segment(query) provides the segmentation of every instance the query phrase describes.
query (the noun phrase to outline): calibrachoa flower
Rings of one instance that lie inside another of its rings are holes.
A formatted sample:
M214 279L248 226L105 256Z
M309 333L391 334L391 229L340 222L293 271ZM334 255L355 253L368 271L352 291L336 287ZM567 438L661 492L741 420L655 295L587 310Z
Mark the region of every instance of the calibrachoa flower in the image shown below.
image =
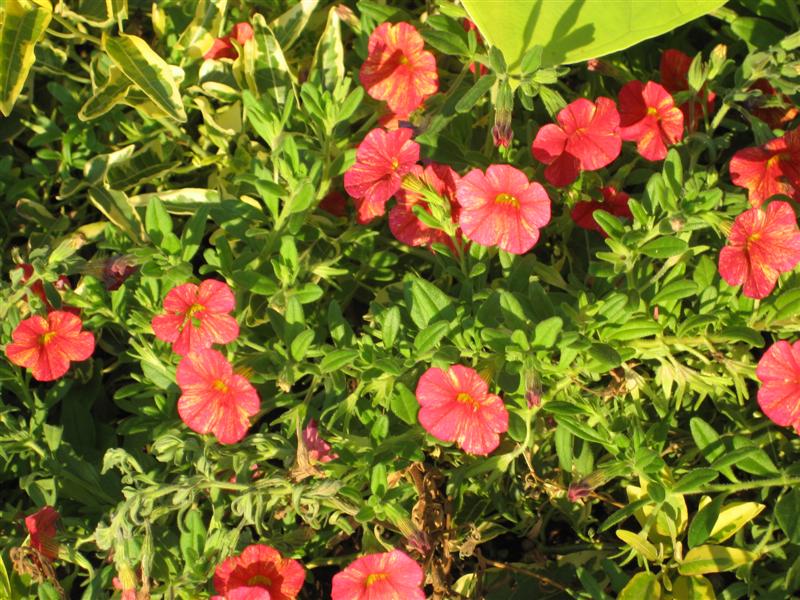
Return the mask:
M621 150L621 139L619 133L620 118L615 102L607 97L598 97L596 103L584 98L576 99L557 114L558 124L547 124L540 128L532 144L532 154L539 161L547 165L544 174L549 183L556 186L565 186L575 181L581 171L594 171L606 166L616 159Z
M239 336L239 326L235 319L227 314L235 308L235 298L230 288L226 283L212 279L203 281L199 286L193 283L182 284L169 291L163 303L166 314L154 316L151 324L156 337L164 341L173 342L172 350L181 356L211 347L212 343L227 344Z
M603 201L581 201L576 203L571 212L571 217L575 224L584 229L596 231L607 237L606 233L593 217L595 210L603 210L615 216L628 218L632 218L631 212L628 206L629 195L621 191L617 191L613 186L606 186L601 189L601 193L603 197Z
M224 58L235 59L238 57L238 53L232 42L233 39L241 46L254 37L254 31L251 25L246 22L240 22L233 26L229 35L215 39L211 48L204 54L203 58L208 60L211 59L215 60Z
M425 600L426 596L422 588L424 577L421 567L405 553L399 550L394 550L390 552L366 555L356 560L343 570L334 576L332 582L332 600Z
M649 81L645 84L639 81L631 81L621 88L619 95L620 135L623 140L637 142L637 149L640 155L652 161L665 159L667 152L667 145L675 144L683 138L684 128L684 115L675 105L673 98L661 84Z
M245 435L250 425L249 418L259 411L260 401L257 391L243 376L233 372L232 366L219 351L207 349L189 354L182 359L177 368L176 378L182 394L178 402L178 411L181 418L190 429L201 434L212 432L222 444L231 444L240 441Z
M12 363L30 369L34 378L39 381L51 381L62 377L69 369L71 361L82 361L88 359L94 351L95 341L93 334L87 331L82 331L82 321L78 316L64 311L52 311L45 317L36 315L22 321L12 333L12 342L6 346L5 354Z
M790 345L787 341L778 341L771 346L760 359L755 373L762 384L758 391L757 398L758 403L765 415L776 424L782 426L792 426L800 434L800 341Z
M413 206L419 205L429 212L428 205L421 193L401 189L397 194L398 202L389 212L389 227L394 236L400 241L411 246L430 246L434 243L452 244L450 237L443 231L429 227L422 222L413 212ZM458 205L455 200L456 186L460 178L454 170L446 165L433 163L423 168L417 164L412 173L450 203L451 215L454 221L458 221Z
M793 130L782 137L771 140L762 146L746 148L736 152L731 160L729 167L732 183L748 189L748 198L751 205L757 207L774 194L784 194L795 200L800 200L800 130Z
M421 407L418 417L423 428L434 437L447 442L455 442L466 452L477 455L487 455L499 446L500 434L508 430L508 413L501 398L488 392L488 385L474 369L460 365L455 365L446 370L431 367L421 376L416 389L416 398Z
M770 84L766 79L759 79L749 88L752 90L756 89L762 91L762 97L756 100L758 104L750 110L754 115L769 125L773 129L781 128L787 123L793 120L798 114L798 109L791 104L791 100L783 94L778 93ZM776 96L787 106L783 107L775 106L766 107L761 105L767 100L769 96Z
M360 81L370 96L377 100L385 101L392 112L401 115L407 115L420 107L426 98L438 91L438 76L434 54L424 50L423 38L413 26L404 22L395 24L382 23L372 33L369 39L367 58L359 72Z
M58 544L55 539L56 533L56 523L61 515L51 506L45 506L34 514L30 515L25 518L25 524L29 534L31 547L37 550L43 555L52 560L57 558L58 552Z
M693 59L686 54L676 49L668 49L661 54L660 65L661 83L668 92L673 95L689 89L688 78L688 73ZM705 96L706 114L712 111L716 95L713 92L702 90L698 94L696 100L688 101L679 107L684 115L684 121L690 130L695 130L699 119L703 117L703 109L702 100Z
M313 462L319 462L326 463L338 458L337 454L331 451L331 446L325 440L320 437L318 427L315 420L311 419L303 431L302 436L302 440L308 451L309 459Z
M748 297L758 299L766 297L773 289L781 272L790 272L800 261L800 235L795 214L790 204L782 201L773 201L767 206L766 211L759 208L750 209L736 217L729 238L729 244L721 250L719 261L719 270L722 277L729 285L736 286L744 283L743 294Z
M523 172L509 165L490 165L485 172L475 168L457 182L456 196L461 209L459 213L459 224L467 238L484 246L497 246L510 253L523 254L535 245L539 237L539 229L550 221L550 199L541 184L529 181Z
M356 201L358 223L365 224L385 213L385 203L400 189L403 176L411 171L419 159L420 146L411 139L413 132L405 127L391 131L376 129L371 130L357 148L356 161L344 174L344 184L346 192Z
M38 280L30 285L30 289L36 296L42 300L46 311L50 311L54 308L47 298L42 280ZM27 263L23 263L16 267L22 270L21 282L26 283L30 280L34 273L34 269L32 265ZM53 287L60 292L66 290L71 289L71 283L68 277L64 275L60 275L57 280L53 283ZM76 315L80 315L80 310L74 307L62 306L62 310Z
M302 588L305 578L305 571L299 562L293 559L283 558L277 550L269 546L261 544L253 544L245 548L239 556L230 557L217 566L214 577L214 585L219 595L212 596L212 600L294 600Z

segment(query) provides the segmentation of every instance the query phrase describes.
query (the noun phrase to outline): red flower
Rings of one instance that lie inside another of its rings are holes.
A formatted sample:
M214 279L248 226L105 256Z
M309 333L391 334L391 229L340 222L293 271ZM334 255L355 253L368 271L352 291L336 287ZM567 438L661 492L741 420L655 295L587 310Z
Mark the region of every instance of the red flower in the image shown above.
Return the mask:
M422 588L424 575L420 566L406 554L398 549L390 552L366 555L356 560L339 573L334 576L332 582L332 600L425 600L426 596Z
M510 253L523 254L535 245L539 237L539 229L550 221L550 200L544 188L537 182L530 182L522 171L508 165L490 165L485 174L478 169L473 169L458 182L456 196L461 208L459 215L459 224L467 238L484 246L497 246Z
M235 340L239 334L239 328L235 319L227 314L235 308L235 299L232 291L226 283L215 280L204 280L199 286L193 283L182 284L169 291L163 303L166 314L154 316L151 323L156 338L173 343L172 350L181 356L210 347L214 343L225 344Z
M777 129L782 128L787 123L793 120L798 114L798 110L795 106L791 105L791 100L784 95L779 93L764 79L759 79L749 88L752 90L759 90L763 92L763 96L755 101L760 104L750 110L757 117L769 125L771 129ZM778 96L782 103L789 106L784 108L775 106L767 107L761 107L767 96Z
M421 376L416 389L416 397L421 407L418 417L423 428L435 438L449 442L456 442L467 453L478 455L487 455L499 446L500 434L508 430L508 413L501 398L488 392L488 385L474 369L455 364L446 371L436 368L430 368Z
M581 171L590 171L597 170L610 164L619 155L621 148L621 139L619 133L620 116L612 99L599 97L596 104L583 97L574 101L561 110L557 116L558 124L548 124L540 128L532 145L532 153L535 158L548 166L544 173L546 179L554 186L565 186L575 181Z
M745 296L758 299L766 297L773 289L781 272L790 272L800 261L800 236L794 211L786 201L772 201L765 211L759 208L750 209L736 217L729 238L729 244L721 250L719 261L719 273L729 285L735 286L744 284L743 292Z
M58 554L58 544L55 539L56 533L56 523L61 515L51 506L45 506L34 514L30 515L25 518L25 524L29 534L31 547L37 550L46 557L52 560L57 558Z
M776 194L786 195L795 200L800 200L800 130L795 130L787 133L782 137L771 140L762 146L742 149L735 153L729 165L732 183L748 189L748 196L751 206L758 207L767 199Z
M203 58L208 60L211 59L215 60L224 58L235 59L238 57L238 53L232 42L233 39L241 46L254 37L254 31L251 25L245 21L234 25L231 30L230 34L221 38L216 38L213 43L212 47L204 54Z
M398 202L389 212L389 227L394 236L400 241L411 246L430 246L434 243L452 244L450 237L443 231L429 227L419 220L413 211L413 206L418 205L430 212L422 194L401 189L397 194ZM456 186L460 178L454 170L446 165L433 163L423 168L417 165L413 171L422 181L450 203L452 219L457 222L458 214L458 205L455 200Z
M758 391L757 400L759 405L766 416L776 424L782 426L792 426L800 434L800 342L796 342L792 345L785 341L778 341L771 346L760 359L755 373L762 384Z
M438 91L438 77L435 58L432 53L424 50L423 38L413 26L407 23L402 22L397 24L383 23L374 30L369 39L367 58L359 72L360 81L369 95L376 100L386 101L391 111L406 116L421 106L425 99Z
M344 186L348 194L355 199L358 222L364 224L384 214L386 202L400 189L403 176L411 171L419 159L419 145L411 140L412 131L406 127L391 131L376 129L371 130L357 148L356 161L344 174Z
M332 215L339 217L343 217L346 215L347 201L346 197L338 191L332 191L325 196L320 202L319 207Z
M575 204L571 212L571 217L575 224L584 229L596 231L607 237L607 235L594 218L593 215L596 210L603 210L618 217L633 218L628 205L629 195L610 186L606 186L601 189L603 201L582 201Z
M311 419L308 423L302 434L302 440L308 451L309 459L313 462L319 462L326 463L338 458L337 454L331 451L331 446L324 440L320 437L318 427L315 420Z
M249 417L258 413L260 406L260 399L254 387L241 375L234 373L231 365L219 351L206 349L188 354L179 363L176 374L176 378L182 394L178 402L178 411L181 418L190 429L201 434L213 433L222 444L231 444L240 441L245 435L250 425Z
M619 95L620 135L624 141L637 141L637 149L641 156L652 161L665 159L667 152L666 146L674 144L682 139L684 130L684 115L675 105L672 97L663 86L651 81L644 84L639 81L631 81L622 88Z
M51 311L46 318L36 315L22 321L12 333L12 342L6 346L5 354L12 363L30 369L34 378L39 381L51 381L62 377L69 369L71 361L82 361L88 359L93 353L95 342L93 334L82 330L82 321L78 316L64 311Z
M30 289L43 303L46 311L50 312L54 308L47 298L42 280L37 280L30 285ZM60 292L66 290L71 289L71 283L68 277L64 275L60 275L53 285L56 290ZM23 263L15 267L21 269L23 273L20 282L27 283L33 275L34 269L32 265L27 263ZM74 307L67 306L63 306L62 310L76 315L80 315L80 310Z
M299 562L293 559L283 558L277 550L269 546L261 544L254 544L246 547L239 556L230 557L217 566L214 577L214 586L220 595L211 597L215 600L295 600L303 585L305 578L305 571Z
M474 31L476 36L476 40L479 45L483 43L483 39L475 23L470 20L465 18L462 22L463 29L468 32L470 31ZM486 66L479 62L475 62L469 65L469 71L472 73L478 72L479 76L487 75L489 71Z
M676 49L669 49L662 52L660 64L661 83L668 92L673 95L683 91L689 90L688 74L692 61L691 57ZM679 107L684 115L684 122L691 131L695 130L699 119L703 116L703 109L702 100L705 96L706 113L712 112L716 94L710 91L701 90L698 94L696 100L686 102Z

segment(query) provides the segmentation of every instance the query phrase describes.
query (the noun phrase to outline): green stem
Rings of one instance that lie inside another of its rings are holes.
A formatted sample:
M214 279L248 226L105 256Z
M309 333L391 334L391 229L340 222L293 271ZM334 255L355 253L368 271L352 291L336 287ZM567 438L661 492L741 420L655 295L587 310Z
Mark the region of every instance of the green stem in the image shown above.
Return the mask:
M800 485L800 477L789 477L785 476L780 477L751 481L726 484L709 484L682 492L683 495L703 494L717 492L735 493L743 491L774 487L795 486Z

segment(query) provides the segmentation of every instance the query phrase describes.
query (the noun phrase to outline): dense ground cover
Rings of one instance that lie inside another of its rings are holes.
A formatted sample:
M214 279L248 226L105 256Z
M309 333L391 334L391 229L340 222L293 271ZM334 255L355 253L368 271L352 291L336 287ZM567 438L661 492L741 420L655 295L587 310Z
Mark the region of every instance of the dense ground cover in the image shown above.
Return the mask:
M479 598L791 598L800 593L800 469L799 277L800 138L795 101L800 91L800 13L792 0L706 2L676 28L659 20L674 4L665 1L646 36L608 9L589 18L579 4L529 3L536 36L520 47L513 17L497 17L476 1L397 4L203 0L199 2L119 0L52 5L46 0L0 2L0 230L3 242L0 297L0 600L76 598L261 600Z

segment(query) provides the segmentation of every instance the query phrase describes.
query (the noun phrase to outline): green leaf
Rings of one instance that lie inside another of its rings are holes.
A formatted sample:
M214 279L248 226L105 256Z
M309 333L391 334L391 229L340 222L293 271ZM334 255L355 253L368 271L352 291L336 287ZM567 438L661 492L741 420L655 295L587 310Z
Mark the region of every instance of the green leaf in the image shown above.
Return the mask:
M245 75L248 87L256 96L267 95L279 106L283 107L287 101L287 97L291 94L294 78L280 44L273 34L262 15L256 13L251 20L254 31L254 43L245 44L242 55L239 60L243 62Z
M737 17L730 26L732 31L739 37L746 42L750 50L758 48L766 48L779 42L785 36L785 32L775 26L767 20L755 17Z
M640 249L640 253L652 258L667 258L680 255L684 253L688 250L688 245L686 241L675 237L661 237L645 243Z
M331 91L344 79L346 72L344 62L344 50L343 46L340 20L336 6L332 6L329 11L326 26L317 44L309 73L309 81Z
M154 244L160 246L166 235L172 232L172 220L158 197L152 197L147 207L145 215L145 225L147 233Z
M712 583L704 577L700 576L689 577L685 576L678 576L673 583L673 596L675 600L717 600Z
M637 553L649 561L654 562L657 557L657 550L654 545L640 535L633 532L622 529L615 531L618 538L634 549Z
M651 301L651 305L659 304L663 305L671 302L696 295L699 287L695 282L688 280L679 280L671 282L665 286L655 295Z
M298 38L307 24L318 4L320 0L301 0L294 5L276 19L271 25L280 46L285 50L289 49Z
M718 477L718 473L715 469L702 468L691 471L682 477L671 489L672 493L682 493L695 490L712 481Z
M0 112L8 118L27 78L29 72L35 61L35 45L43 36L52 18L52 6L48 0L4 0L0 6Z
M3 556L0 553L0 600L12 600L11 590L11 586L7 570Z
M134 35L121 34L117 37L103 36L103 48L117 67L160 109L171 118L179 122L186 122L186 116L177 82L173 76L173 67L168 64L142 39Z
M421 330L416 336L414 342L415 350L420 354L425 354L434 348L449 331L451 325L446 321L438 321Z
M551 317L540 322L536 325L533 345L545 348L550 348L555 345L557 338L563 327L563 320L559 317Z
M660 600L661 596L661 586L655 574L648 572L641 572L634 575L617 596L617 600L641 600L645 599L652 600Z
M754 502L732 502L722 507L711 532L708 541L715 543L720 543L730 538L745 525L751 521L764 510L765 505Z
M105 114L118 104L122 102L133 83L118 67L112 66L109 70L109 74L108 78L104 84L96 89L93 94L84 104L81 108L78 114L78 118L84 121L88 121L99 117Z
M298 362L302 360L306 355L310 347L314 340L315 335L313 331L308 329L299 333L292 341L290 347L290 352L293 359Z
M800 515L800 490L796 489L791 489L778 501L774 511L778 525L790 541L794 544L800 544L800 518L797 517Z
M206 205L202 205L198 209L186 223L183 229L181 237L181 248L182 246L181 259L187 262L190 261L199 249L206 230L206 222L210 211L210 207Z
M699 510L692 520L689 527L687 535L687 540L690 547L695 547L707 541L713 530L718 518L725 495L719 495Z
M466 113L470 111L480 98L482 98L491 88L497 79L495 73L489 73L479 78L471 88L461 96L454 109L459 113Z
M327 373L339 370L340 369L351 364L355 360L358 355L357 351L353 349L339 349L331 352L326 356L324 357L319 366L322 373Z
M125 193L102 188L94 187L89 189L89 197L92 203L102 213L115 225L125 233L136 243L143 243L146 238L144 227L138 214L129 206Z
M453 300L432 283L417 277L410 277L405 281L404 294L409 313L414 323L421 329L426 328L433 319L437 320L441 317L450 317L449 313L454 312Z
M686 555L678 568L679 573L683 575L702 575L708 573L715 573L733 570L741 566L754 562L759 557L755 553L737 548L711 545L703 545L691 549Z
M523 55L534 43L543 46L542 65L548 66L566 63L575 63L625 49L641 41L666 33L723 5L726 0L698 0L690 2L679 0L660 0L656 3L637 0L620 0L613 2L586 2L575 0L568 3L561 0L499 0L492 2L481 0L464 0L463 4L470 18L476 24L487 44L501 48L511 72L519 72Z
M419 405L414 394L403 383L397 383L394 388L394 392L390 401L390 410L408 425L416 425L417 421L417 413L419 409Z
M606 339L613 340L629 341L660 334L662 329L659 324L651 319L641 319L632 319L623 325L611 328L610 332Z

